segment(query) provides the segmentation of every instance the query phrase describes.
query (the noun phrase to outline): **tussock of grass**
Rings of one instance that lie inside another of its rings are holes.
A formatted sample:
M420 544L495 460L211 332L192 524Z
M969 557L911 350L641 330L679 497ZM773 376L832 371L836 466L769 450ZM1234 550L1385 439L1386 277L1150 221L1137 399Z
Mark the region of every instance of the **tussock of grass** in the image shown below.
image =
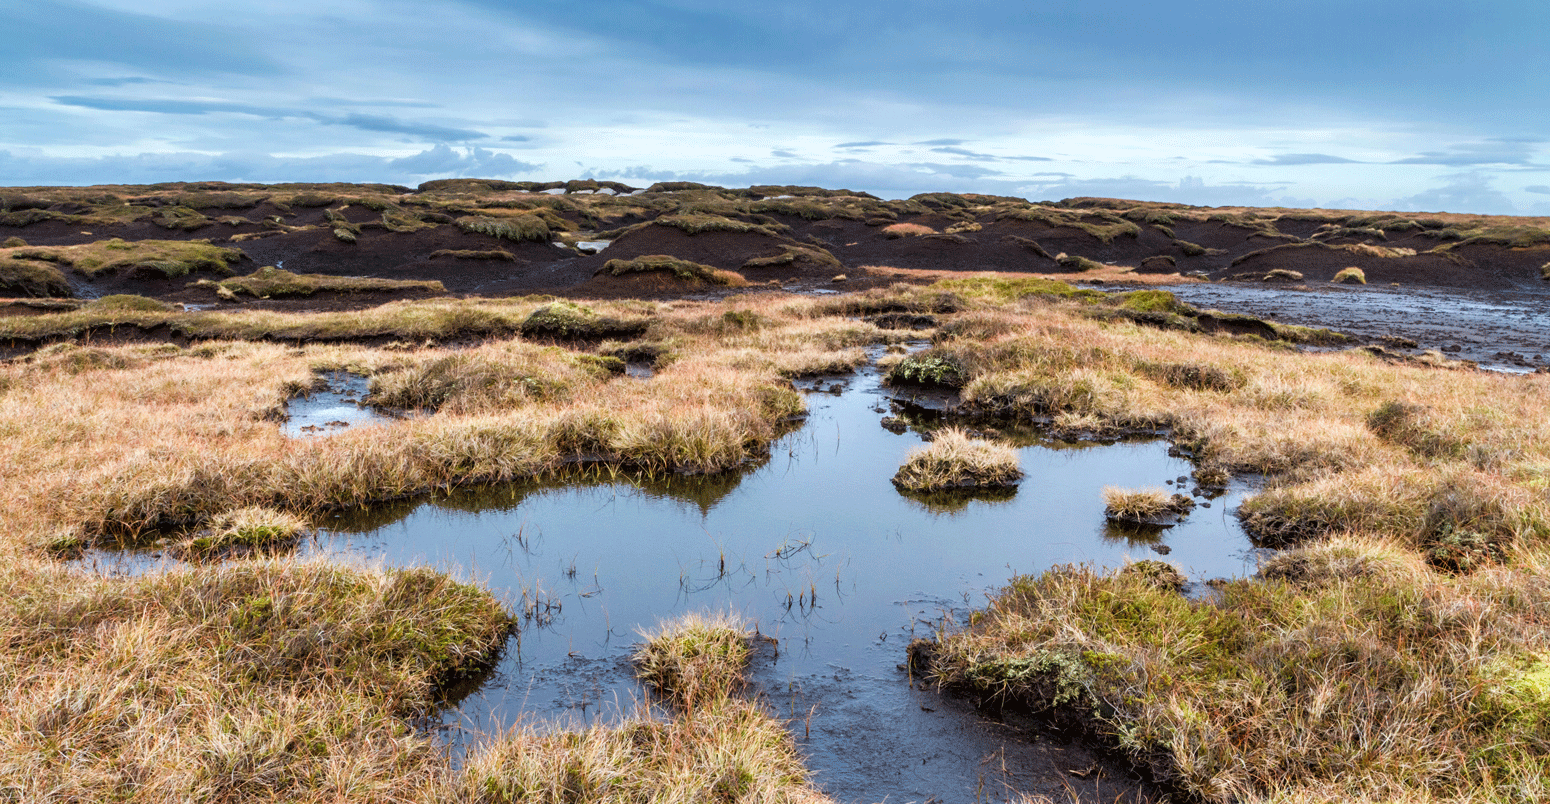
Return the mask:
M489 594L425 569L359 571L319 562L246 561L169 570L134 579L104 579L34 564L10 564L2 575L7 648L0 670L9 698L0 715L0 728L9 736L0 769L17 800L112 800L132 788L145 801L391 799L403 795L406 783L432 788L447 776L445 761L429 739L414 735L403 718L430 705L438 682L481 667L504 639L512 620Z
M506 250L450 250L444 249L435 251L430 255L430 259L446 258L448 257L457 259L472 260L515 261L516 257Z
M713 284L732 286L747 285L746 279L738 273L666 255L648 255L627 260L619 259L609 260L601 270L612 276L619 276L632 273L646 273L667 272L680 279L692 282L704 281Z
M202 270L228 276L234 265L246 257L240 250L215 246L206 241L172 241L144 240L129 242L115 238L110 240L74 246L31 247L10 251L8 255L11 259L53 262L76 270L90 277L106 274L145 274L173 279Z
M1350 284L1359 284L1363 285L1367 284L1364 270L1358 267L1347 267L1338 272L1331 281L1335 283Z
M949 428L938 432L930 444L911 451L905 462L893 479L893 483L902 490L914 492L930 492L954 489L1001 487L1014 485L1023 478L1016 450L1010 447L971 437L960 429Z
M1263 281L1267 282L1276 281L1303 281L1304 275L1300 272L1284 269L1274 269L1264 274Z
M483 234L492 237L519 242L529 241L538 242L548 242L551 238L551 228L542 216L521 214L501 217L479 216L467 216L456 219L456 223L464 232Z
M219 514L211 520L207 529L188 542L186 551L195 555L209 555L232 550L257 550L289 544L311 528L309 521L292 514L261 506L252 506Z
M936 234L936 230L922 224L910 223L895 223L886 226L881 230L885 237L892 239L899 239L907 237L915 237Z
M966 688L1001 704L1029 708L1114 746L1184 796L1213 802L1263 800L1419 800L1438 795L1469 801L1531 801L1545 795L1546 741L1538 716L1506 717L1525 692L1503 668L1524 668L1535 679L1537 648L1547 636L1542 610L1548 601L1542 565L1471 580L1446 580L1393 550L1346 542L1299 554L1271 567L1272 579L1227 583L1219 603L1189 601L1139 571L1104 576L1076 567L1016 578L966 628L944 633L920 654L932 656L932 677L945 686ZM1538 688L1530 680L1527 695L1537 705Z
M17 295L31 297L68 297L73 295L69 285L63 274L51 262L26 259L12 259L0 255L0 295Z
M751 655L750 636L743 621L731 615L690 615L662 625L654 633L643 633L645 640L633 656L639 678L674 702L686 707L730 696L741 682L741 674Z
M1054 228L1067 228L1079 230L1105 244L1109 246L1116 237L1138 237L1141 231L1137 224L1118 215L1105 211L1080 212L1043 206L1004 209L999 215L998 220L1016 220L1039 223Z
M1069 255L1063 252L1056 255L1055 260L1059 267L1068 271L1083 272L1102 269L1104 265L1094 260L1077 255Z
M320 292L349 293L372 292L423 291L445 294L445 287L438 281L393 280L367 277L343 277L314 274L298 274L270 266L261 268L249 275L234 277L215 282L202 280L203 284L214 287L223 298L233 298L242 294L260 298L308 297Z
M520 330L525 336L558 339L563 340L629 336L638 335L646 329L648 323L646 319L634 316L628 317L605 316L588 306L561 300L547 303L533 310L520 325Z
M437 410L454 413L470 413L510 409L535 402L566 400L579 390L590 389L613 374L601 357L513 341L488 345L473 350L420 358L410 365L375 375L370 382L370 404L396 408Z
M1168 515L1176 514L1175 503L1172 495L1160 488L1150 488L1135 490L1127 490L1114 487L1104 487L1102 493L1105 503L1105 515L1111 519L1127 522L1148 523Z

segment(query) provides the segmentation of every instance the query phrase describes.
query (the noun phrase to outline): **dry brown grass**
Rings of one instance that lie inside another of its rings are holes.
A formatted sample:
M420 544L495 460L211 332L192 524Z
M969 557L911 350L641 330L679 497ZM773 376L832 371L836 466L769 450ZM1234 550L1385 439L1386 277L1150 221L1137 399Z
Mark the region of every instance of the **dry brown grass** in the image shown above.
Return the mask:
M896 223L885 226L881 230L885 237L896 239L907 237L914 237L935 234L936 230L928 226L914 223Z
M894 484L902 490L917 492L929 492L961 488L1003 487L1017 484L1023 477L1016 450L1011 447L972 437L959 428L949 428L937 432L930 444L912 450L893 479Z
M973 281L820 300L765 293L715 302L597 303L598 315L633 320L658 372L647 381L621 376L589 349L624 354L638 345L542 346L508 338L546 300L430 301L318 316L182 314L128 302L0 321L0 329L35 335L106 324L175 325L213 338L392 337L404 342L384 347L221 340L181 346L62 344L0 366L0 482L9 492L0 514L0 676L16 694L0 712L0 782L26 800L102 800L132 788L138 800L443 801L578 795L591 802L661 791L660 800L690 801L737 793L760 800L809 800L813 795L780 727L747 701L716 695L687 718L561 735L520 728L494 741L455 774L431 743L407 730L404 713L429 706L436 677L485 657L504 619L488 594L427 571L347 570L318 562L238 561L111 581L60 567L45 551L158 528L230 530L221 515L261 505L265 522L457 484L531 476L581 459L668 471L718 471L758 457L802 404L786 377L858 366L867 346L916 338L853 318L886 310L935 315L940 324L930 355L963 370L962 398L972 410L1107 430L1163 428L1210 473L1263 473L1268 486L1242 509L1258 539L1306 546L1266 565L1265 579L1230 583L1219 606L1192 602L1134 572L1109 578L1075 570L1015 581L943 657L942 678L1046 707L1102 702L1093 731L1167 770L1180 787L1211 800L1542 800L1550 768L1537 685L1549 633L1550 422L1541 413L1550 379L1394 364L1360 352L1300 354L1250 338L1203 335L1081 315L1082 294L1050 283ZM327 369L373 376L383 397L436 410L432 415L303 442L286 438L273 422L283 402ZM489 341L464 349L409 345L469 336Z

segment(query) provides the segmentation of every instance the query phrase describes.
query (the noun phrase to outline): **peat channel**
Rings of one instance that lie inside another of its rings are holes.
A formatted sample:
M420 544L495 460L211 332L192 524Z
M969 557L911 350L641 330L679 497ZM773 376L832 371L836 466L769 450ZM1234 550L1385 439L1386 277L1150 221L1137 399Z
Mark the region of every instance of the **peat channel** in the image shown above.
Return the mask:
M1129 534L1105 526L1102 486L1190 489L1183 482L1193 468L1158 439L1101 445L1050 441L1029 430L1003 432L1016 444L1025 478L1015 492L981 497L905 497L889 482L911 449L924 443L921 426L881 425L892 407L873 369L851 376L803 383L811 415L800 428L773 444L769 460L734 475L640 479L590 471L567 480L503 485L392 503L337 516L298 549L352 562L437 566L480 582L525 616L497 666L479 685L455 692L439 724L454 754L519 721L574 726L631 712L642 695L628 659L641 630L688 612L729 611L742 615L766 637L748 670L756 692L788 720L820 787L839 802L1009 801L1024 793L1088 801L1134 800L1141 788L1085 750L991 718L910 678L902 664L911 636L928 634L946 619L958 622L1013 575L1071 562L1116 568L1128 558L1161 558L1180 567L1194 582L1253 573L1257 556L1231 513L1246 491L1240 484L1166 530ZM123 571L145 571L156 563L145 554L121 557Z

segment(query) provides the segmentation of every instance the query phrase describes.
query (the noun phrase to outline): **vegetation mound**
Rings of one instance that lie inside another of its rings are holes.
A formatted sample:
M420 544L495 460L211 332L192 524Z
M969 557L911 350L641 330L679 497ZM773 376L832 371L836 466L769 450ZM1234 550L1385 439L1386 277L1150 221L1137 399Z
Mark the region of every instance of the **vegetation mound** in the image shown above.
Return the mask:
M904 491L921 492L1014 486L1023 476L1015 449L972 437L960 429L949 428L938 432L929 445L911 451L903 465L893 479L894 485Z
M706 282L719 285L738 286L747 284L746 279L739 274L667 255L647 255L628 260L620 259L609 260L600 271L612 276L619 276L635 273L669 273L679 279L691 282Z

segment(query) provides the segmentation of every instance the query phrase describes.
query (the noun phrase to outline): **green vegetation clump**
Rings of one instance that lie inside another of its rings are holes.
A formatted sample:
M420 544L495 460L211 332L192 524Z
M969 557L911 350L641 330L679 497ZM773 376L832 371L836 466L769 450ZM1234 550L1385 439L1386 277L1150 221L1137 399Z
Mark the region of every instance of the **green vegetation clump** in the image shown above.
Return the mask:
M95 313L138 312L171 312L174 308L169 304L149 297L127 294L114 294L94 299L82 308L82 312Z
M1055 256L1055 260L1060 267L1068 271L1083 272L1095 270L1100 270L1105 267L1102 263L1077 255L1069 255L1062 253Z
M1038 223L1054 228L1067 228L1079 230L1108 246L1115 238L1123 236L1134 238L1140 236L1141 228L1136 223L1112 213L1102 210L1086 213L1043 206L1004 208L998 215L998 220L1014 220Z
M196 210L183 206L173 206L160 209L150 219L157 225L170 230L192 231L212 225L212 220Z
M201 280L197 285L213 286L223 298L233 299L243 294L259 298L307 297L319 292L351 293L374 292L422 291L434 293L445 293L445 287L438 281L393 280L367 277L342 277L314 274L297 274L271 266L262 268L249 275L233 277L216 282Z
M69 297L73 295L67 279L54 265L44 261L25 259L16 259L0 256L0 295L21 295L31 297Z
M511 252L499 249L493 250L454 250L444 249L435 251L430 255L430 259L451 258L466 260L506 261L511 262L517 259Z
M147 273L166 278L175 278L202 271L228 276L232 271L231 266L247 257L240 249L218 247L202 240L186 241L143 240L130 242L115 238L84 245L35 247L11 252L10 258L52 262L72 268L89 277L122 273L131 274Z
M711 214L674 214L659 217L650 222L654 225L679 229L689 235L694 235L710 232L756 233L778 238L789 233L789 227L776 223L761 224L732 219L724 216Z
M311 527L304 518L266 507L254 506L227 512L214 517L206 530L187 542L185 549L191 555L206 556L240 550L262 550L292 543Z
M9 248L26 247L28 244L23 238L12 236L5 239L0 245L0 247Z
M646 255L627 260L619 259L609 260L601 270L611 276L619 276L632 273L644 273L667 272L680 279L693 282L705 281L713 284L735 286L746 284L746 280L739 274L667 255Z
M929 677L944 687L966 689L994 703L1031 709L1118 750L1179 795L1202 801L1296 800L1301 790L1329 800L1421 800L1442 790L1469 802L1536 800L1550 762L1545 759L1547 699L1543 694L1545 624L1536 613L1549 602L1543 585L1528 579L1482 583L1436 576L1413 560L1347 558L1334 562L1310 558L1311 574L1225 583L1215 601L1193 601L1175 593L1173 574L1156 567L1101 575L1085 568L1058 567L1042 575L1017 577L961 630L945 632L915 654L930 657Z
M1338 272L1331 281L1335 283L1350 284L1359 284L1363 285L1367 284L1365 273L1360 267L1347 267Z
M548 242L552 235L549 224L540 215L518 215L507 217L467 216L456 219L456 224L464 231L519 242L529 241L538 242Z
M1274 269L1265 274L1262 281L1295 281L1293 282L1303 281L1304 275L1300 272L1284 269Z
M558 348L512 343L504 346L438 356L374 376L370 382L370 404L403 409L467 412L508 409L529 403L568 399L575 391L615 375L614 359L603 359Z
M828 250L820 247L783 245L781 254L764 257L749 258L743 265L743 269L757 269L777 267L785 265L793 265L799 262L837 270L843 267L840 261Z
M902 491L928 493L954 489L1003 488L1017 484L1023 477L1016 450L1011 447L972 437L961 429L950 428L936 432L930 444L912 450L891 482Z
M638 678L681 706L690 706L729 695L738 683L751 655L750 638L743 623L730 616L716 617L692 616L664 625L638 648L633 656Z
M932 287L953 293L966 299L978 299L996 303L1004 303L1030 297L1041 297L1055 299L1076 299L1096 301L1107 297L1101 291L1090 289L1080 289L1062 281L1039 278L1027 278L973 277L969 278L946 279L936 282Z
M567 301L559 300L544 304L536 309L520 324L519 329L524 336L563 339L583 339L613 337L636 336L645 330L649 322L645 319L626 319L602 316L590 307Z
M888 382L943 387L953 389L961 388L967 384L970 378L970 370L962 357L953 352L930 349L908 356L892 366L887 375Z

